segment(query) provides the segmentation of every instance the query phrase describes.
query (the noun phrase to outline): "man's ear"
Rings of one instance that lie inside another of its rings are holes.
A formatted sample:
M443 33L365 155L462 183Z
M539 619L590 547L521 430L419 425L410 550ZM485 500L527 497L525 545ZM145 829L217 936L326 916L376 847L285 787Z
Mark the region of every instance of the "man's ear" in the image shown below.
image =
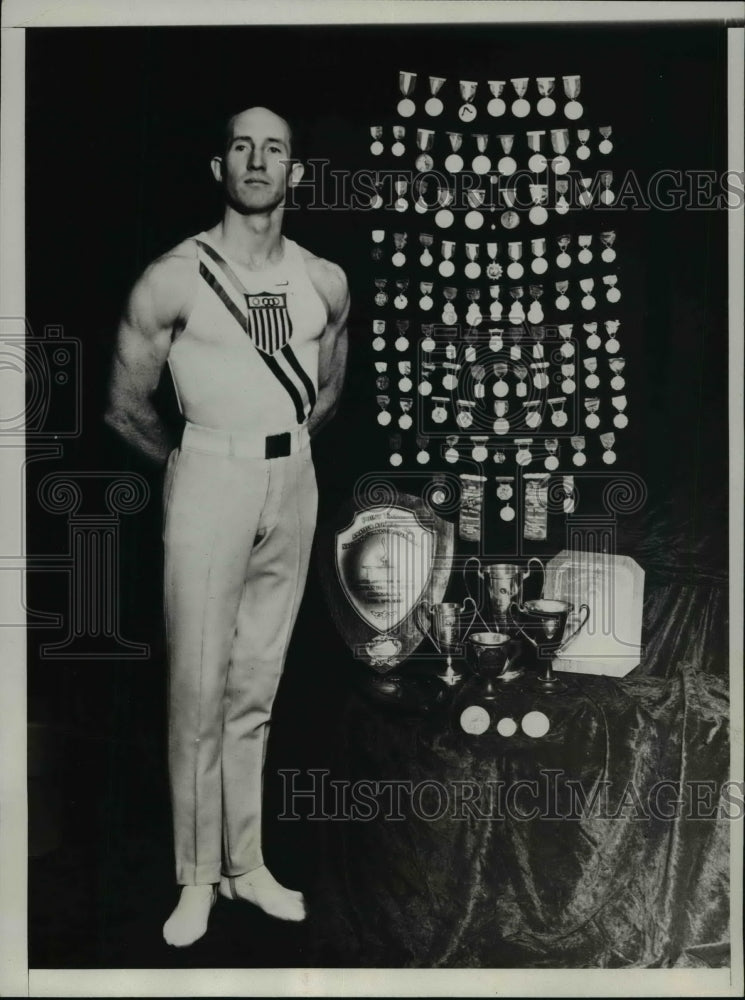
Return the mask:
M294 187L299 184L304 174L304 165L298 161L293 161L289 174L288 181L288 187Z
M210 162L211 170L216 181L221 182L223 181L222 167L223 161L221 156L214 156Z

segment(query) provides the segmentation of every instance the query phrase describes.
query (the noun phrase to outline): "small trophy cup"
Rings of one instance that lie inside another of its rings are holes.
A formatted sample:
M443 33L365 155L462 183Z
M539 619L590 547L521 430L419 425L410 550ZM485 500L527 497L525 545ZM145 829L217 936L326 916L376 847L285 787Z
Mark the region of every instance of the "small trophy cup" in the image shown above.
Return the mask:
M545 571L542 561L536 557L532 557L525 568L519 565L510 563L497 563L482 567L479 557L473 556L466 561L463 572L467 592L471 597L466 573L468 565L472 561L476 562L478 575L487 582L492 612L497 631L511 634L516 626L509 613L510 605L514 602L521 603L523 583L531 574L531 564L536 563L545 575Z
M535 678L535 683L545 692L560 692L568 687L567 683L556 675L553 670L553 660L556 655L586 624L590 615L589 605L584 603L580 606L580 613L585 610L585 617L574 631L565 638L564 634L568 618L574 609L574 604L561 600L541 598L527 601L522 606L513 602L510 606L510 616L514 607L522 618L522 625L513 619L514 626L537 650L539 659L545 662L543 672Z
M469 601L473 606L473 614L465 632L466 636L473 625L478 611L476 603L469 595L464 601L462 606L453 602L443 602L430 605L423 601L417 608L416 619L421 631L429 637L438 652L446 656L446 672L437 676L448 686L452 687L462 680L462 675L453 669L453 656L459 652L461 633L461 618Z
M520 646L517 641L504 633L494 632L479 632L471 635L469 640L474 656L473 669L479 679L477 694L481 699L494 700L499 696L501 685L515 680L523 675L523 668L515 662L520 652Z

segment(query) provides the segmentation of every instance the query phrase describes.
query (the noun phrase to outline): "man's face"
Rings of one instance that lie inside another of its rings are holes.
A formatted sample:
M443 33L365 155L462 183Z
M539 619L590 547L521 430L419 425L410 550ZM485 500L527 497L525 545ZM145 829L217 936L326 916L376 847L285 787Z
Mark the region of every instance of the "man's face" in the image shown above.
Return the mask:
M233 120L224 156L213 160L213 173L223 183L228 203L242 214L266 213L283 203L288 185L294 182L299 166L290 169L291 141L289 127L284 120L267 109L254 108L237 115Z

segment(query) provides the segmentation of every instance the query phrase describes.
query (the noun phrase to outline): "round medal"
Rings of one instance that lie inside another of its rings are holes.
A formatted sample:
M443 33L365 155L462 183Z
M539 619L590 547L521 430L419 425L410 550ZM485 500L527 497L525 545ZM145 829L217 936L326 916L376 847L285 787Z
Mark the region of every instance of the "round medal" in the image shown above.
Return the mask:
M476 107L470 103L466 103L459 108L458 113L458 117L462 122L469 123L475 119L477 115Z
M403 352L407 350L409 346L409 342L407 338L401 336L396 339L395 343L395 347L399 352Z
M405 151L405 147L403 143L397 140L398 141L394 142L391 148L392 155L399 157L403 155Z
M586 310L591 310L596 306L596 301L594 297L590 295L585 295L581 301L582 308Z
M371 198L370 205L371 209L377 209L383 206L383 199L379 192Z
M574 345L570 343L566 342L561 345L560 350L560 354L565 358L569 358L573 357L575 352Z
M598 151L603 154L607 154L611 152L613 148L613 143L608 139L602 139L598 146Z
M494 383L493 392L495 396L501 398L506 397L509 393L509 387L507 382L500 378L499 380Z
M433 299L429 296L425 295L420 298L419 303L419 307L424 311L429 311L433 306Z
M442 101L437 97L432 96L425 102L425 110L426 114L432 117L437 117L442 113L444 106Z
M488 711L480 705L471 705L464 709L460 716L460 724L462 729L469 735L481 735L488 730L490 723L490 717Z
M528 167L531 172L536 173L540 173L546 170L548 162L544 154L540 153L534 153L530 158L528 162Z
M384 152L384 147L383 143L379 140L374 140L370 146L370 151L372 155L380 155Z
M582 143L577 149L575 154L577 158L581 160L585 160L589 158L591 154L591 152L588 146Z
M423 214L429 211L429 206L419 198L414 204L414 210L419 214Z
M583 466L586 462L586 454L582 451L576 451L573 457L573 464L577 466Z
M511 108L512 113L515 117L522 118L526 117L530 112L530 104L525 98L519 98L513 102Z
M401 198L397 198L394 204L395 210L399 212L403 212L407 210L408 205L405 199Z
M529 736L535 738L539 738L545 735L550 729L550 723L548 718L542 711L530 711L522 718L521 725L524 733Z
M551 162L552 171L557 175L564 175L570 170L570 161L565 155L557 155Z
M584 190L580 192L578 200L579 200L581 206L587 208L592 205L592 195L588 190Z
M516 160L512 156L506 155L499 159L497 166L498 171L502 174L508 176L513 174L517 168Z
M512 279L518 279L523 276L524 270L523 265L518 261L512 261L507 268L507 275Z
M476 261L469 261L464 268L464 273L467 278L471 279L475 279L479 277L481 273L481 267Z
M453 275L455 270L455 266L451 259L447 259L440 262L438 269L441 276L445 277L449 277Z
M500 509L500 518L507 522L514 520L515 516L514 508L507 504Z
M589 413L586 417L585 424L586 422L586 426L593 429L599 426L600 419L596 413Z
M513 718L505 717L499 720L496 727L500 736L508 738L514 735L517 730L517 724Z
M603 460L606 464L611 464L615 463L617 457L615 452L611 450L604 451L602 456Z
M491 168L491 162L488 156L479 153L474 159L472 163L472 168L475 173L482 175L487 173Z
M502 417L495 420L493 424L493 429L496 434L501 435L508 433L510 427L509 422L506 418Z
M421 347L424 352L429 353L434 350L436 345L434 339L431 337L425 337L421 343Z
M585 386L589 389L595 389L600 385L600 380L598 376L594 373L589 375L585 378Z
M601 258L604 262L609 263L613 262L616 258L616 252L613 248L609 247L605 247L601 254Z
M559 310L564 311L569 308L570 302L566 295L562 294L556 300L555 305Z
M620 342L614 337L610 337L606 343L605 348L608 353L614 354L618 352L620 348Z
M374 350L378 352L384 350L385 346L385 341L383 337L377 337L373 339L372 345Z
M398 385L399 391L403 393L408 393L412 388L412 380L408 377L404 377L399 380Z
M392 419L391 414L387 411L384 410L377 414L377 422L382 426L386 426L390 424Z
M506 112L506 103L500 98L492 98L487 105L487 113L493 117L500 117Z
M529 465L532 460L532 455L530 451L526 449L520 449L516 455L516 463L521 466L525 466Z
M539 99L536 106L538 113L544 117L548 117L554 114L556 107L555 101L551 98L546 96Z
M424 380L419 384L418 389L419 394L425 397L430 395L432 391L432 387L430 381Z
M444 456L446 461L451 464L456 463L459 459L459 453L457 449L451 447L446 450Z
M462 158L458 153L451 153L446 157L444 165L446 170L452 173L457 173L463 170L464 162Z
M501 224L507 229L511 230L515 228L519 225L519 217L518 213L512 210L508 210L503 212L500 218Z
M408 118L412 116L416 110L415 102L409 98L405 98L398 102L397 109L398 113L401 117Z
M583 115L583 107L580 102L571 99L564 107L564 113L567 118L571 120L577 120Z
M443 378L442 382L443 386L446 390L451 391L457 388L458 380L456 375L452 373L447 373Z
M398 420L398 424L401 429L408 429L412 426L413 420L410 414L405 413L400 416Z
M563 251L556 257L556 265L560 268L564 269L569 267L572 261L570 255Z
M621 294L618 288L614 287L611 287L606 294L607 301L614 303L618 302L621 298Z
M625 382L624 378L619 375L616 375L611 379L610 384L611 388L615 391L621 391L625 386Z
M537 257L531 261L531 270L536 274L540 275L545 273L548 267L548 264L545 257Z
M585 247L579 251L577 258L580 264L588 264L592 261L593 255L589 248Z
M406 262L406 257L404 253L400 251L398 251L393 254L392 259L392 264L397 267L402 267Z
M431 155L427 153L421 153L416 159L415 164L418 171L423 173L431 171L434 165L434 161Z
M556 455L548 455L544 462L544 467L549 471L553 471L559 467L559 461Z
M623 413L619 413L614 416L613 421L614 425L618 428L625 428L628 424L628 417Z
M476 230L482 228L484 221L484 217L479 211L471 210L465 215L465 223L468 228L472 230Z
M418 463L423 465L429 463L430 459L430 456L428 452L424 450L420 450L417 454L416 459Z
M467 410L463 410L457 414L456 421L457 424L460 428L465 429L471 426L473 422L473 415Z
M561 385L562 391L566 394L570 394L575 391L576 385L574 381L569 378L567 378L562 381Z
M529 212L529 221L535 225L542 225L548 220L548 211L541 205L533 205Z
M597 350L600 346L601 342L601 338L595 333L589 335L586 341L586 345L589 350L593 351Z
M440 209L435 216L435 222L438 227L443 228L448 228L454 223L454 217L452 212L448 209Z
M396 452L391 455L389 459L391 465L396 466L396 467L401 465L403 460L401 454Z
M533 429L539 427L542 421L541 414L535 411L531 411L527 413L525 420L526 425Z
M447 413L443 406L438 406L433 409L432 418L434 422L439 424L444 423L447 419Z

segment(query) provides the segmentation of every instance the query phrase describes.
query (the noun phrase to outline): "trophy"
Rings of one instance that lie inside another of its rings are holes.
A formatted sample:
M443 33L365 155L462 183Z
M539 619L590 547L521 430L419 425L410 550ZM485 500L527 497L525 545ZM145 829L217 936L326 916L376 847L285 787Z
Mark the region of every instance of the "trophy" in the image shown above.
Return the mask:
M509 613L512 602L522 603L523 582L531 575L531 565L536 562L545 576L545 571L542 561L536 557L531 557L525 570L519 565L511 563L497 563L482 567L479 557L473 556L467 560L463 570L463 575L467 592L471 597L466 573L469 563L475 560L479 577L487 580L490 601L494 620L498 631L507 634L514 632L516 626Z
M466 636L470 630L478 613L476 603L470 596L465 599L462 606L453 602L444 602L433 604L423 601L416 608L416 617L421 631L428 636L438 652L446 655L446 672L437 676L448 686L455 686L463 677L453 669L452 659L459 651L461 635L461 619L469 601L473 606L473 612L470 622L464 631Z
M477 696L483 699L493 700L499 696L501 684L508 683L515 680L523 675L523 668L515 662L520 650L520 645L515 639L504 633L496 632L479 632L471 635L469 640L474 657L473 669L478 679Z
M585 617L569 636L564 637L568 618L574 610L574 605L563 600L541 598L527 601L522 606L516 602L511 603L509 610L512 617L512 609L516 608L522 619L522 625L513 619L514 626L533 646L537 651L539 659L545 662L543 672L535 679L535 683L545 692L555 692L565 690L568 685L554 673L552 664L555 656L586 624L590 615L589 604L583 603L580 607L580 613L585 610Z

